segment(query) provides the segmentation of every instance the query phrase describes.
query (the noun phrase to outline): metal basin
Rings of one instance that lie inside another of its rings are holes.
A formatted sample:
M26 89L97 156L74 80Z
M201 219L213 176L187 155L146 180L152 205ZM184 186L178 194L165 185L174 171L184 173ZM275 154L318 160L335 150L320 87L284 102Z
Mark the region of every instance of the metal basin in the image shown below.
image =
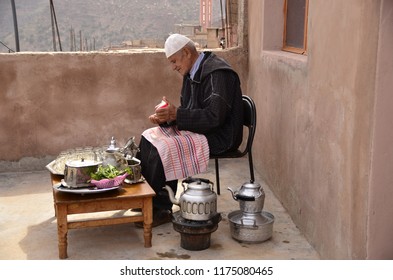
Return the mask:
M271 238L273 230L274 217L271 213L264 211L257 213L247 213L237 210L228 214L228 219L230 223L230 229L232 238L240 242L249 243L260 243L265 241Z

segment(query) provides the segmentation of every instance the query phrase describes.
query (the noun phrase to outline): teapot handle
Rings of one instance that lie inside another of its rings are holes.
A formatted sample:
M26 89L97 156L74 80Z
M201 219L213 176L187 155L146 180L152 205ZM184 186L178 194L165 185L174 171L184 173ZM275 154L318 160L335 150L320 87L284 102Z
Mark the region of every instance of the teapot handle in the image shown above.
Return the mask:
M239 199L245 201L255 201L255 197L253 196L243 196L245 195L236 194L236 199Z
M64 173L64 177L65 179L68 175L68 167L69 166L65 165Z

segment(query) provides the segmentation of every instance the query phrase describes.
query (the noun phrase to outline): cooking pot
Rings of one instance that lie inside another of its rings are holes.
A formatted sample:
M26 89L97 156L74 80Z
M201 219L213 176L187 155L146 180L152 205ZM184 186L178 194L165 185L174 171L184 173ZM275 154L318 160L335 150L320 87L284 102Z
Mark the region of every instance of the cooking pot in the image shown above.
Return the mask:
M163 188L168 191L170 199L172 203L180 206L180 211L183 218L190 220L203 221L211 219L217 212L217 196L213 189L213 183L207 179L195 178L188 178L182 181L182 185L184 190L181 194L179 199L175 199L175 195L170 187L166 186Z
M67 186L65 187L74 188L78 188L82 187L91 186L91 183L88 182L91 178L91 173L95 173L97 171L98 167L101 162L90 160L86 160L82 159L78 160L67 161L65 165L64 176L64 180Z
M232 238L238 241L248 243L259 243L267 240L271 238L273 229L274 217L271 213L264 211L257 213L247 213L237 210L228 214L228 219L230 223L230 229Z
M240 208L242 211L251 213L256 212L261 212L264 206L265 194L260 184L251 182L243 184L239 189L235 191L228 187L228 190L231 192L234 199L239 202Z

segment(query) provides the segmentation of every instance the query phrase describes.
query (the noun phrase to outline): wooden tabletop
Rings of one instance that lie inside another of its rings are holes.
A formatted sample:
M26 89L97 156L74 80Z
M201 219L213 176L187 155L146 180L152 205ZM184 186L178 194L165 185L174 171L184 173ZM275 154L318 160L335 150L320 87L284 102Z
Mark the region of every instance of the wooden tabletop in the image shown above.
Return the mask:
M55 190L54 197L57 203L61 203L64 202L69 203L73 201L78 201L80 202L86 200L101 200L112 199L115 197L119 198L126 197L144 197L155 196L155 193L148 183L144 182L137 183L133 184L128 184L123 182L122 186L117 189L104 192L97 193L91 194L85 194L71 193L63 192ZM51 174L52 184L56 184L60 183L63 176L59 175Z

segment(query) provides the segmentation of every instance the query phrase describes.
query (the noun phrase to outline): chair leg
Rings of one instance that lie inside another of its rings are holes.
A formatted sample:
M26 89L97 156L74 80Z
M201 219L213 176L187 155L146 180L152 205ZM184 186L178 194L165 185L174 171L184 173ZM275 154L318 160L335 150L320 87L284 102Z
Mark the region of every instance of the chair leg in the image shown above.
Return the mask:
M220 188L219 173L219 165L218 160L219 159L215 158L215 165L216 181L216 186L217 194L220 195Z
M254 173L253 163L252 154L253 153L249 152L248 157L249 161L250 175L251 179L251 183L254 183L255 180Z

